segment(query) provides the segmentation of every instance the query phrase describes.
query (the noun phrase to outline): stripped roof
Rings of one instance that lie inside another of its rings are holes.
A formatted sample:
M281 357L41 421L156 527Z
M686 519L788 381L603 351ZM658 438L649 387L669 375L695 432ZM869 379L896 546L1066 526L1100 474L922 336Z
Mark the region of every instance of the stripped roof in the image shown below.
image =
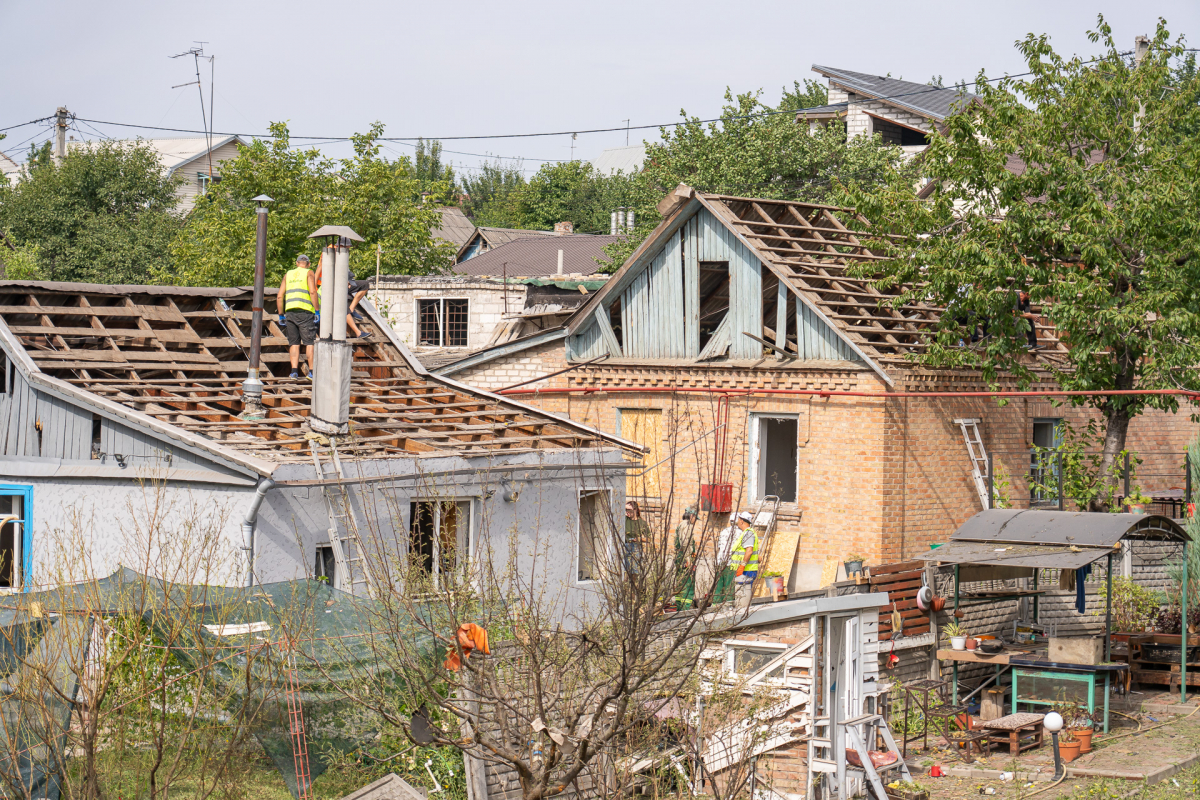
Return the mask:
M692 201L680 203L628 259L622 269L569 320L570 333L576 333L587 321L599 303L629 270L643 268L662 245L661 237L677 228L681 220L700 207L706 208L733 232L793 293L827 320L830 326L861 354L876 364L901 360L928 347L928 340L935 336L942 309L920 301L893 308L890 303L909 286L897 286L885 291L876 288L871 278L850 276L850 267L890 259L863 242L876 234L864 229L870 225L855 209L806 203L701 193L681 185L674 195L682 200L681 191ZM1038 334L1045 347L1037 356L1040 361L1065 356L1066 349L1050 329L1039 325ZM794 352L800 351L794 337L789 334L788 345Z
M604 257L603 247L619 240L619 236L611 236L574 234L549 237L516 239L452 267L455 273L463 275L501 277L543 277L557 274L559 250L563 251L563 274L593 275L599 273L600 265L596 259Z
M262 343L265 419L245 422L240 386L247 373L252 291L246 288L193 288L0 281L0 334L30 371L123 406L146 422L165 423L222 454L239 453L260 462L307 461L311 383L285 377L290 370L287 341L275 318L273 293L268 293ZM429 374L414 361L369 303L362 304L368 319L360 325L375 335L370 341L356 341L351 396L351 437L340 449L348 457L447 456L471 457L628 443L560 417Z
M975 98L972 94L956 87L947 88L921 84L885 76L881 76L813 64L812 70L829 79L830 83L862 96L883 101L887 104L906 109L939 122L943 120L961 106Z

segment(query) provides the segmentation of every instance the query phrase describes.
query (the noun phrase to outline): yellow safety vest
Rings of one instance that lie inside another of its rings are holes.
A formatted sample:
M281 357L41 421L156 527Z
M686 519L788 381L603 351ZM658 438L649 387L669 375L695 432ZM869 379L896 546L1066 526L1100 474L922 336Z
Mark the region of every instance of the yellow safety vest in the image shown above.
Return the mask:
M751 527L745 531L735 531L735 535L739 536L739 543L733 547L730 560L730 567L736 571L743 563L745 546L744 539L744 533L753 533L753 548L751 556L744 568L744 572L757 572L759 568L759 538L755 529Z
M311 312L315 311L308 285L308 277L310 272L309 268L297 267L287 272L285 278L285 311L299 310Z

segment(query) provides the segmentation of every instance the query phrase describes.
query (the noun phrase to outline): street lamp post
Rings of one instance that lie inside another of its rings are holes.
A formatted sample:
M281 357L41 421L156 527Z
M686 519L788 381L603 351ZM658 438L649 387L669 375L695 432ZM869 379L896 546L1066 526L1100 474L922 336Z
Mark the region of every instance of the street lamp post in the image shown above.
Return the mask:
M263 410L262 400L263 386L260 377L261 347L265 285L265 271L268 211L266 204L274 201L264 193L252 199L256 202L257 226L257 233L252 311L251 344L247 376L243 383L244 416L253 418L262 416Z
M1056 712L1050 712L1043 720L1044 729L1051 733L1054 754L1055 770L1053 779L1056 781L1061 780L1064 776L1064 766L1061 759L1059 743L1059 735L1064 723L1062 716Z

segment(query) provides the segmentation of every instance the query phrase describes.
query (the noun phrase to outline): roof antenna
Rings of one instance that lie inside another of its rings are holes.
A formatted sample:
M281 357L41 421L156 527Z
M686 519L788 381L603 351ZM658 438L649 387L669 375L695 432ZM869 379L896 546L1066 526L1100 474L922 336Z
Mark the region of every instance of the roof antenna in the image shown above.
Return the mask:
M215 56L204 56L204 46L208 42L196 41L196 47L169 57L174 59L188 55L193 55L194 61L196 80L171 87L174 89L194 85L198 87L207 152L208 179L211 186L213 176L211 156L212 152L212 131L211 127L212 109L212 76L210 76L210 107L207 115L204 106L203 93L199 70L199 60L206 57L215 76Z

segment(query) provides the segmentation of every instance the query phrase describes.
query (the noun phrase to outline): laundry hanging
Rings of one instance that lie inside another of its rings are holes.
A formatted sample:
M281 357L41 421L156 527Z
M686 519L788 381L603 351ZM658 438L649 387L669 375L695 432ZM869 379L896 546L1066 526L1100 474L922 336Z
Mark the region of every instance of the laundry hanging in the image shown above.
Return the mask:
M1076 595L1076 599L1075 606L1078 613L1082 615L1086 613L1086 602L1085 579L1091 574L1092 566L1089 564L1074 571L1074 579Z

